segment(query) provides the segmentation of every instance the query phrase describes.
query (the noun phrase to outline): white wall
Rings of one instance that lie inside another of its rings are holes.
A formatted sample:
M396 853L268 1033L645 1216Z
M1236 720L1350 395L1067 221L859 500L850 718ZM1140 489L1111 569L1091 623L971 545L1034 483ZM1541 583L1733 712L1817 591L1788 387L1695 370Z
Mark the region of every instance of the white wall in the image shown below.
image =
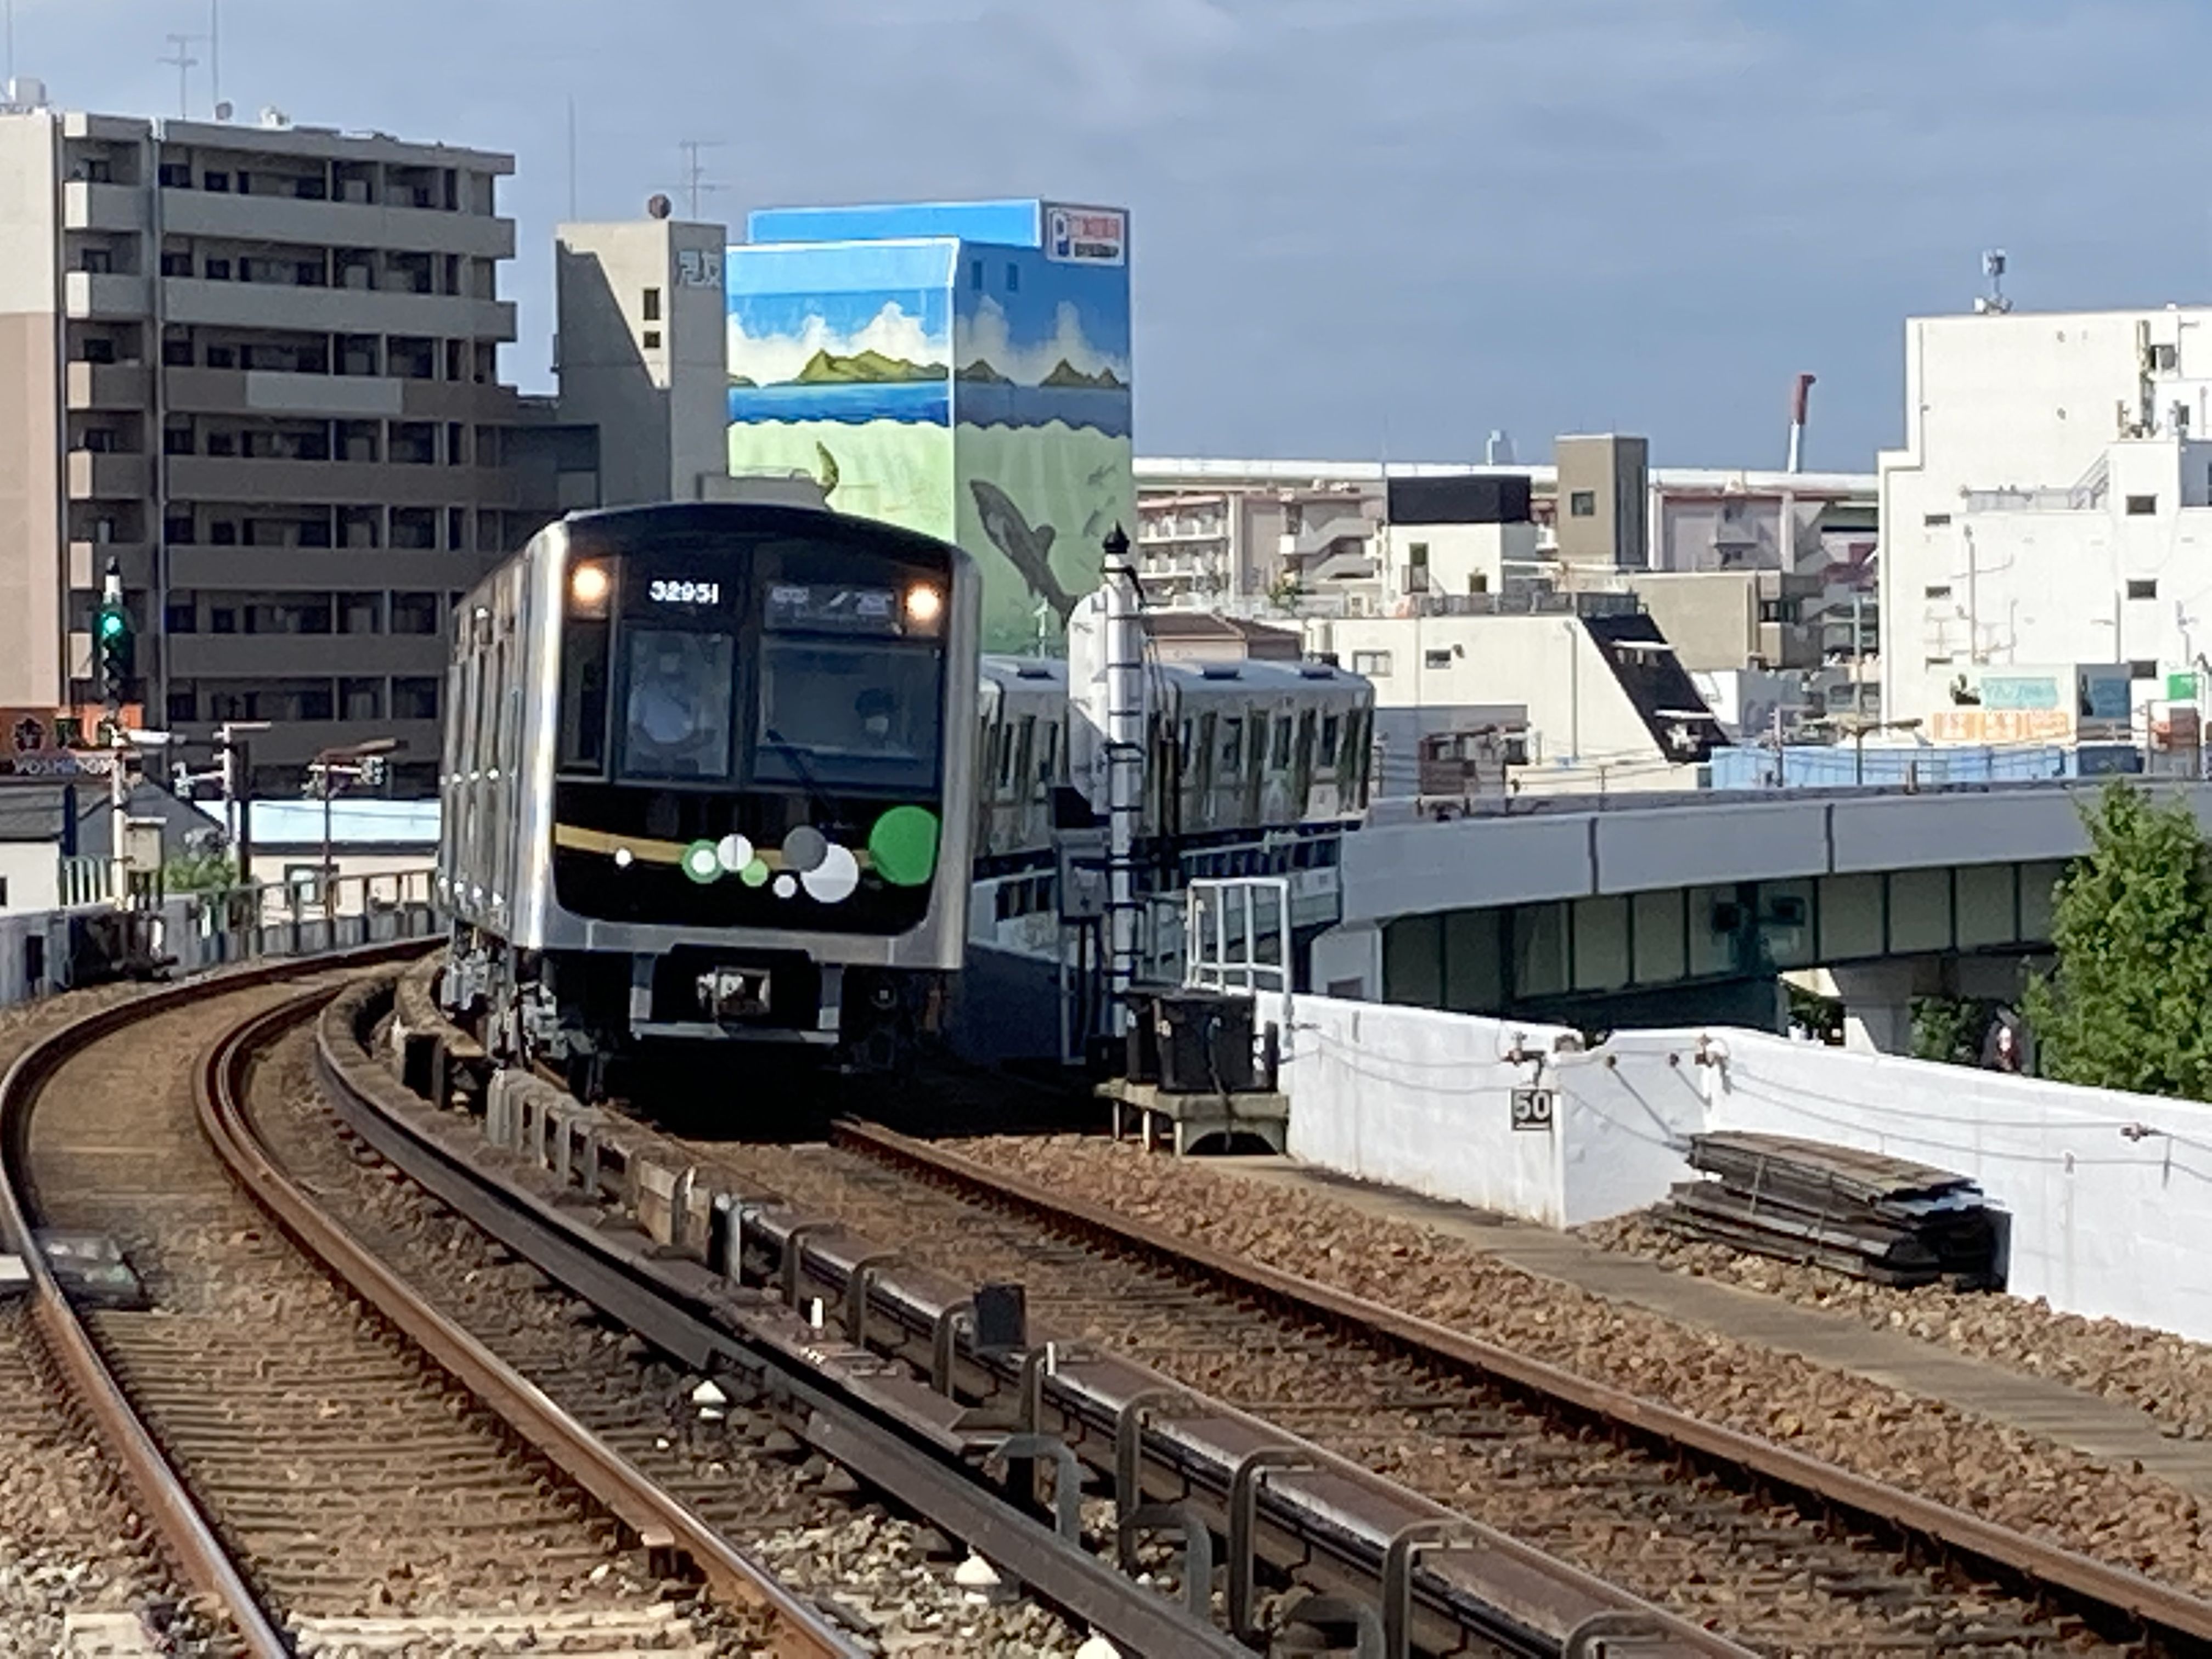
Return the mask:
M0 890L0 914L15 914L54 908L59 902L59 850L58 842L11 842L0 843L0 884L4 884L4 890Z
M2197 1340L2212 1334L2212 1106L2099 1091L1727 1031L1727 1064L1711 1072L1712 1127L1812 1137L1934 1164L1972 1177L2011 1218L2009 1291L2066 1311L2165 1328Z
M1590 1053L1553 1053L1558 1029L1474 1016L1302 995L1285 1048L1291 1153L1322 1168L1553 1226L1575 1226L1650 1205L1691 1174L1682 1155L1688 1136L1707 1127L1787 1134L1893 1154L1971 1177L2010 1219L2009 1291L2087 1317L2109 1317L2212 1340L2212 1105L2159 1100L1826 1047L1740 1030L1684 1029L1623 1033ZM1549 1133L1512 1128L1511 1091L1537 1082L1553 1090L1556 1120ZM1279 1020L1279 999L1262 997L1262 1018ZM1543 1060L1506 1059L1516 1047Z
M1556 1137L1511 1127L1510 1091L1534 1078L1536 1067L1504 1060L1517 1035L1527 1048L1547 1051L1561 1030L1373 1003L1299 996L1281 1074L1291 1103L1290 1151L1309 1163L1353 1176L1555 1225L1572 1224L1563 1211ZM1262 1018L1279 1020L1279 999L1264 997Z
M1546 763L1577 756L1589 762L1651 763L1640 772L1625 772L1613 787L1630 788L1656 771L1661 758L1655 741L1624 692L1586 626L1569 617L1509 615L1345 618L1307 624L1310 647L1334 652L1346 669L1365 673L1359 662L1389 672L1370 673L1378 705L1387 708L1462 704L1524 705L1530 730L1532 757Z

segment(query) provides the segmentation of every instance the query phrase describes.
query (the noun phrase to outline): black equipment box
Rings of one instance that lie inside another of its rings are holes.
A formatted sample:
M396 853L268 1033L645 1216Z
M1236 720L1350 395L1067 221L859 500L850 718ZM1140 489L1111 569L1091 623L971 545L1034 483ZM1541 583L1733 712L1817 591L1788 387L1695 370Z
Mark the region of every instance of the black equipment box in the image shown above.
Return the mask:
M1170 1094L1228 1094L1255 1091L1260 1085L1254 1054L1255 1013L1252 998L1212 991L1183 989L1159 994L1154 1000L1151 1021L1158 1047L1158 1088Z

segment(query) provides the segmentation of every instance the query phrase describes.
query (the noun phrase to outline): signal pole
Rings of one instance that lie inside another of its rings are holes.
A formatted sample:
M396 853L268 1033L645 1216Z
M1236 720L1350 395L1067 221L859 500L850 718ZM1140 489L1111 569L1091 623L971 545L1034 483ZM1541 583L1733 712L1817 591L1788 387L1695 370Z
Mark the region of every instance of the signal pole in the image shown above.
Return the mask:
M119 902L127 897L129 883L125 849L129 794L122 711L136 659L131 620L125 602L119 561L111 556L104 575L101 603L95 620L94 667L106 710L110 756L111 862L115 899Z

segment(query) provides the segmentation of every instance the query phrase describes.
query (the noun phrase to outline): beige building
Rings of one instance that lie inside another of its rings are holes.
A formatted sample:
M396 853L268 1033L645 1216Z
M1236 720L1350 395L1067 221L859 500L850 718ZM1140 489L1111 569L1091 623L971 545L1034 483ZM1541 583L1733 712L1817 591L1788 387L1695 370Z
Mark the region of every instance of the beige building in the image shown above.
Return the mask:
M198 738L225 720L274 721L256 740L257 782L270 793L297 788L300 766L319 748L380 736L402 739L398 787L427 793L437 766L447 616L459 594L553 509L553 478L580 465L516 435L530 415L497 375L497 349L515 337L514 307L499 296L499 265L514 253L514 223L497 211L496 181L514 168L508 155L290 125L271 112L257 125L125 118L18 106L0 113L0 706L92 701L89 621L109 560L118 563L138 630L137 696L151 723Z

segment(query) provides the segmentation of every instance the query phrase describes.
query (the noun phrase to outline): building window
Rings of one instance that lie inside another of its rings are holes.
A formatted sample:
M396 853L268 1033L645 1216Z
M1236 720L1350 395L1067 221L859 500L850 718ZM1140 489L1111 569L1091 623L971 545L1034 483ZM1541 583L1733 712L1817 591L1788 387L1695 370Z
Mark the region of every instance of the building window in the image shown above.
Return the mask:
M189 189L191 183L191 173L189 164L179 162L162 162L158 167L158 182L162 188Z
M396 678L392 683L392 718L395 720L435 720L438 716L438 680L434 678Z
M658 329L646 329L642 334L642 348L647 350L659 350L662 343L662 331Z
M1953 591L1949 584L1937 584L1925 586L1923 590L1923 598L1928 600L1945 600L1951 598Z
M1392 672L1391 654L1389 651L1356 651L1352 653L1352 666L1353 673L1370 678L1388 678Z
M1011 294L1019 292L1019 266L1012 261L1006 265L1006 280L1007 291Z
M1948 526L1952 522L1952 515L1947 512L1927 514L1923 520L1924 527L1933 528Z
M1451 651L1448 648L1425 650L1425 664L1426 668L1432 670L1450 668L1453 659Z
M1413 568L1425 570L1429 564L1430 554L1430 544L1424 542L1415 542L1409 544L1409 558Z
M1595 490L1577 490L1571 493L1569 508L1571 516L1577 518L1591 518L1596 515L1596 501Z
M2130 600L2154 600L2157 597L2157 581L2154 579L2133 579L2126 582L2126 598Z
M1759 620L1764 623L1796 626L1802 619L1802 601L1796 597L1760 600L1759 609Z
M642 291L641 319L647 322L656 322L661 319L661 290L658 288L647 288Z
M230 178L228 173L210 171L203 175L202 186L206 191L218 192L228 192L230 189Z
M2155 495L2130 495L2125 497L2124 511L2127 516L2155 516L2157 510L2157 498Z
M984 287L984 261L980 258L971 259L969 269L969 282L972 291L981 292Z
M433 635L438 631L438 599L434 592L394 592L391 603L391 631L395 634Z
M182 599L172 599L165 607L164 632L170 635L190 634L197 631L197 602L188 598Z
M173 724L195 722L198 718L198 700L196 689L189 685L172 685L167 698L167 718Z

